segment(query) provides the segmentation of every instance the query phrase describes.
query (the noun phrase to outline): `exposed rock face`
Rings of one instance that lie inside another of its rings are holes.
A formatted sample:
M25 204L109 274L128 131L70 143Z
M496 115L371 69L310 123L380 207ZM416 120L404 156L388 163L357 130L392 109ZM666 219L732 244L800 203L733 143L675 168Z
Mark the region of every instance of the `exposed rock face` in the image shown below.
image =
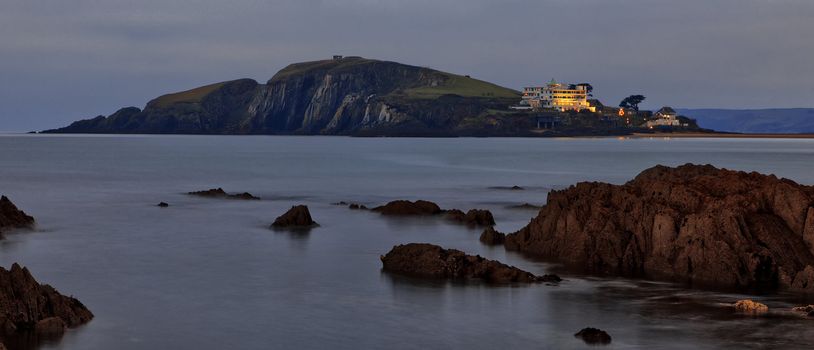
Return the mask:
M575 334L575 337L580 338L587 344L596 345L603 345L611 343L612 339L610 335L606 332L602 330L595 328L589 327L581 330Z
M487 245L499 245L504 243L505 239L505 234L496 231L493 227L489 227L484 230L479 239L483 243Z
M750 300L740 300L733 304L733 306L737 311L748 314L753 314L755 315L760 314L767 313L769 310L768 306L764 304Z
M16 207L5 195L0 198L0 239L2 239L2 234L4 230L7 230L19 228L31 228L34 224L34 218L28 215L24 212Z
M399 216L412 216L435 215L440 214L443 212L437 204L428 201L420 200L413 202L405 200L396 200L372 209L374 211L381 213L382 215Z
M567 189L550 192L546 205L526 227L506 237L506 248L560 261L595 273L666 279L721 287L770 288L783 287L814 291L814 242L810 237L814 224L811 212L814 205L814 187L800 185L792 181L755 173L739 172L689 164L675 168L658 166L644 171L633 180L621 186L599 183L580 183Z
M391 62L352 57L339 60L327 60L292 64L276 74L263 85L249 78L213 84L182 92L161 96L147 103L143 110L135 107L124 108L107 117L101 116L76 122L67 127L46 132L71 133L188 133L211 134L326 134L403 135L454 135L458 127L468 118L480 121L477 117L493 109L505 109L521 97L518 92L478 80L426 68Z
M206 190L190 192L187 194L197 196L215 198L235 199L246 200L259 200L260 198L254 196L247 192L235 194L230 194L226 192L221 188L220 188Z
M39 284L31 275L28 270L14 263L9 271L0 266L0 331L10 334L17 332L35 331L43 333L58 333L66 327L70 328L78 326L91 320L94 316L83 304L76 299L59 294L52 286Z
M270 228L311 228L318 225L312 218L307 206L303 205L298 205L293 207L284 214L275 219Z
M465 214L461 211L457 209L451 209L446 212L446 217L450 220L471 226L492 226L496 224L490 211L479 209L471 209Z
M503 284L510 283L555 282L560 281L559 277L552 275L538 276L511 266L477 256L467 255L460 251L451 249L447 250L435 245L416 243L395 246L390 252L381 257L383 270L412 276L437 279L455 279L459 280L476 279L489 283Z

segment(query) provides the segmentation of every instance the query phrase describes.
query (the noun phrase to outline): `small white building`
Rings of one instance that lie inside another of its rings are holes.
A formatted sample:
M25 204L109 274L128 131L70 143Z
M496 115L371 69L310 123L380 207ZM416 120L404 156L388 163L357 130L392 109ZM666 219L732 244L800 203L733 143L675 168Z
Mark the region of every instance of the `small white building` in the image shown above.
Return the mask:
M680 121L675 110L668 106L663 107L654 114L652 119L646 122L645 126L649 128L668 126L676 127L683 126L687 126L687 124Z

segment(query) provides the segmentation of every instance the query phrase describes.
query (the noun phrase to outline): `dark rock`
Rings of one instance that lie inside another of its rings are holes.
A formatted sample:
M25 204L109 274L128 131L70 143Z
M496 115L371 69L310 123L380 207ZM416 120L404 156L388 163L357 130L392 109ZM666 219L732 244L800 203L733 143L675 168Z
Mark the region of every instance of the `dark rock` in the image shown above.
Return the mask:
M443 212L437 204L428 201L420 200L413 202L405 200L399 200L395 201L392 201L383 206L379 206L371 210L381 213L382 215L399 216L421 216L441 214Z
M236 199L243 200L259 200L260 198L254 196L247 192L236 194L229 194L221 188L217 188L201 191L196 191L187 193L190 195L205 197L214 198Z
M603 345L611 343L612 339L610 335L606 332L602 330L594 328L589 327L581 330L574 335L575 337L580 338L586 343L592 345Z
M506 265L494 260L488 260L479 256L467 255L460 251L451 249L447 250L435 245L415 243L396 246L381 258L385 271L423 278L463 280L476 279L495 284L541 282L552 276L540 277L512 266Z
M524 188L516 185L514 186L513 186L509 189L514 190L524 190Z
M0 238L2 238L3 231L12 229L25 228L32 228L34 225L34 218L28 215L24 211L20 210L5 196L0 196Z
M35 325L35 332L39 334L47 334L56 335L64 333L66 328L66 324L61 318L57 317L50 317L38 321Z
M271 228L292 228L296 229L311 228L318 225L315 221L313 221L307 206L303 205L298 205L293 207L284 214L278 217L271 226Z
M803 314L809 316L809 317L814 316L814 305L809 305L805 306L800 306L792 308L792 311L795 312Z
M34 330L48 333L56 331L60 327L72 328L88 322L93 318L93 314L77 299L62 295L51 286L40 284L32 277L28 270L14 263L9 271L0 266L0 310L0 326L5 334L12 334L16 332L25 332Z
M332 205L344 206L348 205L348 203L344 201L339 201L341 202L332 203Z
M709 286L762 289L789 288L814 292L814 187L800 185L790 180L754 173L748 173L689 164L675 168L659 166L646 170L626 184L580 183L567 189L550 192L546 204L529 224L518 232L507 235L505 245L509 249L552 260L597 274L610 274L670 280Z
M165 202L161 202L156 206L164 208L169 207L169 204Z
M456 209L446 210L446 218L449 220L468 225L469 226L492 226L496 224L490 211L479 209L471 209L465 214L460 210Z
M501 233L497 231L492 227L487 227L480 236L479 241L487 245L500 245L504 243L505 238L505 234Z
M367 210L368 208L364 205L359 204L355 203L353 203L348 206L348 208L354 210Z

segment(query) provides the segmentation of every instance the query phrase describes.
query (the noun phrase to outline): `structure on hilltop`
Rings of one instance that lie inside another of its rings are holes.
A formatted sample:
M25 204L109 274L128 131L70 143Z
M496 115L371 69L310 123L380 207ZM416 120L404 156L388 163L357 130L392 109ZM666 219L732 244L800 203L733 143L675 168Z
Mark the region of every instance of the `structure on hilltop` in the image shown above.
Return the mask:
M549 83L544 86L525 87L523 90L522 99L519 106L515 109L551 109L558 110L562 112L569 111L585 111L596 112L597 108L589 102L588 98L592 90L591 84L573 84L557 83L553 78Z

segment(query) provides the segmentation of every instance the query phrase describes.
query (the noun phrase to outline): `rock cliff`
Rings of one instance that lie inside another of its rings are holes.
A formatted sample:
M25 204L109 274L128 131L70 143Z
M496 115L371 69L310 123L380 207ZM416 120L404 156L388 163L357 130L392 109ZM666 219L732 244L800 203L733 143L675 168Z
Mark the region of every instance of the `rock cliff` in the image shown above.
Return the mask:
M0 196L0 239L2 239L3 230L7 230L21 228L31 228L34 224L34 218L28 215L24 211L20 210L5 196Z
M61 332L65 327L70 328L78 326L91 320L94 316L81 302L74 298L62 295L51 286L39 284L26 269L14 263L9 271L0 266L0 332L7 335L13 335L20 332L29 332L33 331L51 333Z
M328 134L353 135L453 135L465 119L477 117L495 108L505 109L509 104L516 103L520 96L518 92L479 80L426 68L357 57L348 57L343 59L308 62L288 65L263 85L249 78L213 84L186 91L161 96L149 102L143 110L135 107L124 108L107 117L101 116L76 122L67 127L45 131L56 133L184 133L207 134Z
M554 260L595 273L673 280L709 286L768 289L781 288L814 291L814 188L770 175L732 171L713 167L687 164L676 168L659 166L646 170L626 184L582 183L549 194L547 203L526 227L506 237L506 248Z

